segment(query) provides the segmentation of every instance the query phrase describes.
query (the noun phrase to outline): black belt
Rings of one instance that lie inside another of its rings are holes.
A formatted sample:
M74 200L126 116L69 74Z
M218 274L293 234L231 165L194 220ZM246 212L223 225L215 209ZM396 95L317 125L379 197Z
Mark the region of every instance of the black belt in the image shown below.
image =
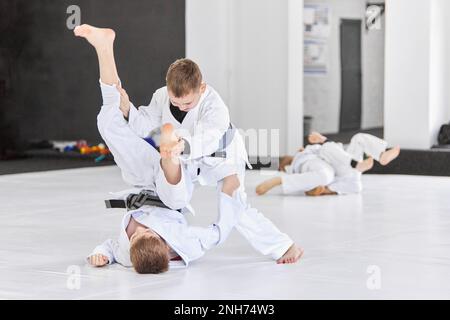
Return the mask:
M230 123L228 128L226 132L224 133L219 142L219 147L218 151L215 152L208 156L209 157L227 158L227 154L226 149L234 138L235 130L236 130L234 126ZM186 150L181 153L183 154L190 154L189 144L187 144Z
M128 210L135 210L140 208L145 205L154 206L168 209L173 210L164 204L160 199L153 191L147 190L143 190L138 194L131 194L127 196L126 200L119 199L115 199L105 200L105 204L107 208L125 208ZM175 211L181 212L181 208Z
M210 157L214 157L225 158L227 157L226 149L234 138L235 130L236 130L230 122L228 129L222 137L219 143L219 151L217 151L210 155Z
M225 150L221 151L218 151L210 155L209 157L211 157L226 158L227 156L227 154Z

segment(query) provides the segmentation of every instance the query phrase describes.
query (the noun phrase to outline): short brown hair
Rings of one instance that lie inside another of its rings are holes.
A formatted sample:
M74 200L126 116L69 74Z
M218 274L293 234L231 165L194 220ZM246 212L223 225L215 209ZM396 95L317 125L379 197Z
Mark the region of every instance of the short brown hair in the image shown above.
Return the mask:
M149 273L154 274L161 273L167 271L169 267L169 250L164 240L156 237L142 237L134 241L130 247L130 259L136 272L143 274Z
M189 59L179 59L172 63L169 68L166 77L166 83L169 91L174 94L177 98L182 97L190 93L199 89L201 85L202 81L202 75L199 66L193 61Z

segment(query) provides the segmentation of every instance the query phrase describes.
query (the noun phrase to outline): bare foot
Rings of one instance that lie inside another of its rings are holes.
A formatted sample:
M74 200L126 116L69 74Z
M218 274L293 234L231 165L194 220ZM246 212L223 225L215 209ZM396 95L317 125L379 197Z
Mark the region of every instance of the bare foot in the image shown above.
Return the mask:
M92 45L97 49L108 48L112 48L115 38L115 34L114 30L105 28L98 28L85 24L75 27L74 32L75 36L82 37L86 39Z
M398 146L395 147L382 153L380 157L379 163L384 166L385 166L395 159L396 158L397 158L400 153L400 147Z
M297 247L294 243L288 250L281 258L277 260L277 264L290 264L295 263L300 259L304 252L304 249Z
M172 158L177 155L174 153L181 153L182 150L178 150L183 140L180 141L176 135L173 125L169 123L167 123L162 126L161 130L160 149L161 159L168 159Z
M325 186L319 186L315 188L305 192L306 195L309 196L319 196L324 192L325 188Z
M256 192L258 195L262 195L266 193L273 188L277 186L282 184L282 181L280 177L276 177L265 181L256 187Z
M319 186L315 188L304 193L308 196L315 196L332 195L336 195L337 193L332 191L326 186Z
M372 157L370 157L366 159L360 162L359 161L355 168L355 169L362 173L363 173L371 169L372 169L373 165L374 165L374 161Z

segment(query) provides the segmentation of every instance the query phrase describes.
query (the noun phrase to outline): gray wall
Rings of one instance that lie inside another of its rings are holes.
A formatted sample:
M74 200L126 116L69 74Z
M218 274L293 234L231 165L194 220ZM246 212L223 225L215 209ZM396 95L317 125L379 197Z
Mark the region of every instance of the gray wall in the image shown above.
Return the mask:
M2 80L6 88L6 96L0 97L0 141L5 141L4 137L8 135L16 140L45 139L56 139L60 140L85 139L95 142L100 141L96 126L96 115L101 103L101 97L98 85L99 78L97 60L94 49L82 39L74 37L72 31L66 28L67 6L74 4L79 5L81 9L81 22L101 26L107 26L116 30L116 60L123 85L136 105L149 104L153 91L164 84L165 72L172 61L185 55L185 0L152 0L145 1L97 0L93 1L83 0L58 1L50 0L29 1L21 0L2 0L0 4L0 86Z
M339 121L341 97L340 37L339 23L341 19L360 19L364 21L367 0L305 0L305 3L316 3L329 5L331 9L331 19L332 23L329 37L326 41L328 45L328 73L324 76L307 76L304 80L304 113L313 117L313 129L325 133L335 133L339 131ZM383 16L381 30L375 30L368 32L362 27L362 88L362 112L361 127L365 129L383 126L384 98L384 57L385 25Z
M199 63L206 81L218 90L224 100L228 105L233 123L248 134L246 140L250 156L265 156L265 142L268 150L275 156L276 145L270 142L270 133L279 134L279 152L284 153L294 153L303 142L303 91L303 36L302 32L303 16L303 0L280 1L276 0L187 0L186 22L187 44L187 54ZM256 129L260 134L258 139L249 139L251 131L257 136ZM264 129L268 134L268 139L264 134Z

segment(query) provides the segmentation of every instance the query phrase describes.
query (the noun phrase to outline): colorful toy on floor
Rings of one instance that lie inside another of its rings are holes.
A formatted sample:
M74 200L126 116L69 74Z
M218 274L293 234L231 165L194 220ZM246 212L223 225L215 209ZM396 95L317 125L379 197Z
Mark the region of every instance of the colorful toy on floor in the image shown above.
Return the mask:
M98 154L99 156L95 158L95 162L99 162L105 159L107 154L110 153L109 149L102 143L93 146L89 146L86 140L77 140L79 141L67 142L62 142L54 143L54 147L62 152L78 152L83 155Z
M88 145L81 147L81 149L79 150L81 154L87 154L100 153L100 155L105 155L109 153L109 151L104 144L100 144L98 145L89 147Z

